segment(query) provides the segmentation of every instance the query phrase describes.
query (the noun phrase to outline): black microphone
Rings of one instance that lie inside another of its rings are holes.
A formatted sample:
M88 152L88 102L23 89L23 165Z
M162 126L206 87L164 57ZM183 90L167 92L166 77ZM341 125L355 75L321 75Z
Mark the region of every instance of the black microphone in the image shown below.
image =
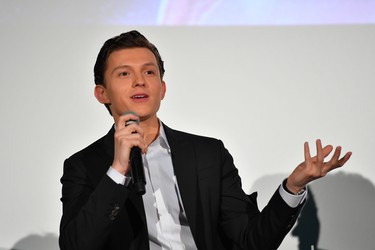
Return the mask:
M136 189L137 193L141 195L145 194L146 191L145 186L146 183L144 169L142 160L142 156L141 149L137 146L131 147L130 156L131 171L133 183ZM139 124L139 119L135 120L130 120L126 121L125 125L127 126L133 123L135 123ZM123 115L128 114L133 114L137 116L139 116L137 114L131 111L123 113Z

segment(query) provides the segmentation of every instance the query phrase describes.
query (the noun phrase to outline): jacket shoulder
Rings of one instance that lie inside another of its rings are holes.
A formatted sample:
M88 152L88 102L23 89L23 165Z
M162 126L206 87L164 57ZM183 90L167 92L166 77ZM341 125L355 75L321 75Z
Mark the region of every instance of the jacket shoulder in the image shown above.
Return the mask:
M98 156L102 155L111 150L111 144L113 149L113 137L114 133L112 128L108 133L90 144L84 148L71 155L67 160L71 159L73 160L79 158L84 158L88 156L93 157L94 155L98 155Z
M213 137L205 136L191 133L183 131L177 130L170 128L164 124L163 124L165 132L168 138L172 137L173 138L178 138L184 140L194 141L198 141L201 143L207 142L208 143L222 143L221 140Z

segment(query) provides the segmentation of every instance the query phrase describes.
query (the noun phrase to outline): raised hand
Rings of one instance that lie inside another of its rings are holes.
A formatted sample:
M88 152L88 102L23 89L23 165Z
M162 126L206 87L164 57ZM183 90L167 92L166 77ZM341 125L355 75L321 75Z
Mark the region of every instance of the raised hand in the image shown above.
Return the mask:
M311 158L309 146L307 142L305 142L304 147L304 155L305 161L298 165L292 173L288 178L286 185L289 191L293 193L298 193L302 189L309 183L324 176L329 172L334 169L341 167L348 161L351 156L352 152L348 152L340 159L341 150L340 146L336 147L334 153L329 161L324 161L327 156L332 152L334 146L328 145L323 148L322 145L321 140L318 139L316 142L317 155Z

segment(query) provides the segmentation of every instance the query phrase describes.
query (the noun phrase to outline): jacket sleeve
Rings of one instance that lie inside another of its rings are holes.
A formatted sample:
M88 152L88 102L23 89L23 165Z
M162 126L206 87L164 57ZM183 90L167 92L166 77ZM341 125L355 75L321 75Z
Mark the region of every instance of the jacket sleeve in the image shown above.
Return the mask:
M221 142L221 160L222 172L221 176L222 180L221 195L221 209L220 218L221 226L226 235L234 242L235 249L251 249L268 250L277 249L294 224L303 205L293 208L289 207L284 201L277 190L274 194L265 208L260 212L257 207L255 194L248 196L243 191L238 171L234 165L232 157Z
M102 249L111 231L115 219L124 205L124 203L129 194L129 189L121 185L117 184L105 174L98 181L98 183L93 183L85 165L79 157L71 157L64 162L64 172L61 179L62 187L62 193L63 213L60 226L60 233L59 242L61 250L91 250Z

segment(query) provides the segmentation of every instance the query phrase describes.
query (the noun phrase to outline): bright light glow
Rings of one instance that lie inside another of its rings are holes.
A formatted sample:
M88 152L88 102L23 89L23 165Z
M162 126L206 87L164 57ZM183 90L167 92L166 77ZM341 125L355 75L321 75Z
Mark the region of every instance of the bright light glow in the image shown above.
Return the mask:
M59 24L102 24L148 26L160 25L175 26L236 26L259 25L309 25L332 24L375 24L375 0L306 0L302 1L280 0L257 0L253 1L241 0L234 1L230 0L145 0L141 1L133 0L121 0L103 1L99 3L88 1L79 4L75 1L31 1L13 0L2 4L0 11L0 23L38 23Z

